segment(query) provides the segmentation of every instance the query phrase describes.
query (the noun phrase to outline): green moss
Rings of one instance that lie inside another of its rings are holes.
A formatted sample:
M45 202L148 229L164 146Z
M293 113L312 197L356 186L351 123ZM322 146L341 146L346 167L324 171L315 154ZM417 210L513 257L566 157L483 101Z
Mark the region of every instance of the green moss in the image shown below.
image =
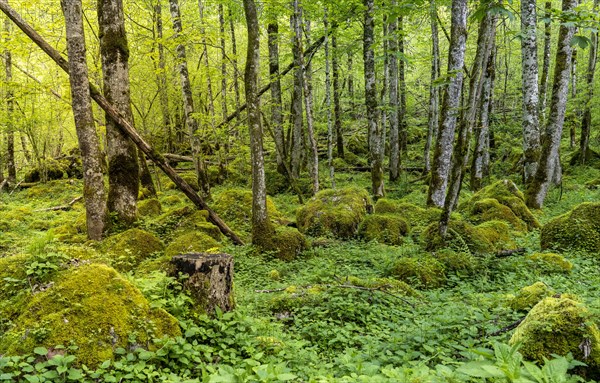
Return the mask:
M26 265L31 260L32 256L25 254L16 255L0 258L0 335L4 330L5 325L16 319L16 318L27 302L31 297L31 290L27 278Z
M364 218L371 203L369 195L366 190L358 188L346 188L344 189L327 189L318 193L297 211L296 217L299 230L304 233L314 236L318 236L331 235L338 238L351 238L356 234L360 223Z
M441 249L441 250L433 253L432 256L438 260L444 267L447 272L451 272L459 274L464 274L471 275L476 271L479 265L475 257L468 253L469 252L454 251L450 249Z
M198 231L208 235L217 241L221 240L223 236L219 228L208 221L208 212L205 210L198 210L183 218L174 228L174 235L176 236L184 234L191 231Z
M343 169L348 167L348 165L344 159L339 157L337 157L333 159L333 163L332 163L335 169Z
M403 202L385 198L377 200L373 211L377 214L396 214L403 218L410 226L413 232L417 234L421 233L427 226L434 222L439 222L442 210L438 208L424 208L411 203ZM460 219L460 215L453 213L452 218L455 219Z
M221 246L218 242L207 234L200 232L191 232L184 234L177 237L169 244L165 250L165 256L170 257L181 254L196 252L205 252L212 249L216 250Z
M146 258L151 258L153 254L162 251L164 247L161 241L153 235L140 229L134 228L107 239L103 247L105 249L107 258L112 266L121 271L129 271L133 269Z
M350 136L347 140L345 153L349 152L359 156L363 155L363 156L368 154L367 139L366 135L363 133L355 133Z
M573 264L562 256L562 255L554 253L535 253L527 257L537 267L547 272L568 273L572 270Z
M537 282L532 285L523 288L514 296L510 297L508 304L509 307L516 311L526 311L530 309L543 299L553 295L554 293L544 282Z
M583 304L567 297L547 297L533 307L525 319L518 327L510 340L510 344L520 344L521 346L519 350L525 359L543 362L546 358L550 359L552 354L563 355L571 353L575 359L583 362L592 368L598 368L600 364L600 333L597 327L591 320L591 313ZM580 345L587 340L591 348L589 357L585 358Z
M349 151L345 151L344 154L344 160L348 165L353 166L366 166L367 162L365 158L357 155L354 153Z
M187 172L180 174L180 177L190 185L194 191L199 192L200 190L197 177L194 173L190 172ZM178 189L177 185L171 181L170 181L165 184L165 189L170 190L174 190Z
M265 172L265 178L268 195L274 195L286 192L290 187L290 185L286 177L274 169L269 168Z
M152 309L141 293L113 269L104 265L93 264L70 269L62 273L51 288L32 297L16 322L16 326L0 337L0 352L9 355L31 353L35 347L42 346L50 348L60 344L67 346L73 344L79 346L74 352L79 362L93 368L104 360L113 358L115 347L138 347L150 345L153 338L181 335L177 320L162 310Z
M172 256L168 255L162 255L161 257L155 258L145 260L139 264L135 271L136 275L140 276L149 275L156 271L160 271L164 272L168 275L176 275L175 266L171 262Z
M139 201L137 206L138 210L138 214L142 217L155 216L159 215L161 213L162 207L158 199L147 199L142 201Z
M45 161L38 167L34 168L25 174L24 179L25 182L35 182L51 180L58 180L63 178L65 174L65 167L59 162L55 160L50 159Z
M506 222L500 221L491 221L475 226L463 220L450 220L447 236L444 240L439 234L439 223L433 223L427 227L421 236L421 242L425 249L429 251L434 251L449 246L463 251L468 249L472 253L492 253L500 250L511 249L515 246L510 237L510 228Z
M296 229L290 227L280 226L275 229L275 234L272 239L272 248L267 250L275 251L277 258L288 261L293 260L307 248L307 242L303 234Z
M527 207L525 203L524 195L512 181L508 180L502 180L486 187L476 193L464 204L460 206L460 210L471 212L475 211L475 220L483 221L484 220L482 215L484 211L488 210L487 214L491 219L498 220L503 220L512 224L515 229L522 226L509 214L503 209L494 206L490 199L494 199L500 204L510 208L515 217L522 221L527 225L527 229L530 230L541 227L540 223ZM475 207L475 203L483 201L483 206Z
M392 214L372 214L366 216L364 220L360 223L358 230L358 236L368 241L376 240L377 242L393 245L400 245L404 242L403 237L407 235L409 231L409 225L402 217Z
M167 206L174 206L182 204L184 201L182 198L177 195L170 195L161 199L161 204Z
M542 249L546 249L565 250L570 249L587 251L593 253L598 253L600 250L600 203L584 203L579 205L569 212L553 219L542 228L540 239Z
M524 221L517 217L511 208L498 202L498 200L493 198L485 198L473 203L469 215L469 219L477 224L494 220L498 220L506 222L510 224L514 230L521 231L528 231L527 225Z
M412 285L430 288L436 288L442 286L446 280L445 271L442 263L432 256L425 256L421 257L403 257L398 259L391 268L390 273L393 277Z

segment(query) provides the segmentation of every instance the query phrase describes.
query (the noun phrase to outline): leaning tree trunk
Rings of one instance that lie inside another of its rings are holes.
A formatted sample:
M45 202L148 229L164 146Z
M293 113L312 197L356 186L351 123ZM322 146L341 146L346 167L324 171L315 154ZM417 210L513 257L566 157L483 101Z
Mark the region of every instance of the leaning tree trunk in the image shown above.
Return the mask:
M341 95L340 80L340 72L338 58L339 54L337 44L337 39L335 31L332 36L332 61L333 91L334 113L334 121L336 140L336 149L338 158L344 158L344 145L342 125Z
M398 58L397 54L398 48L398 18L394 16L388 26L389 46L389 52L386 52L389 62L389 106L390 132L389 177L390 181L394 181L398 180L400 173L400 149L399 114L399 97ZM392 1L392 7L397 6L397 0Z
M102 59L104 94L108 101L112 103L127 120L133 121L131 106L129 80L129 49L125 29L123 7L122 0L99 0L97 3L99 28L100 48ZM107 205L110 213L114 214L119 222L126 225L130 225L135 221L137 213L137 200L139 189L139 168L136 145L118 127L116 122L107 115L106 120L106 128L109 187Z
M297 37L302 35L294 32L293 43L294 69L293 91L292 98L292 139L291 162L291 172L294 179L299 178L302 158L303 145L302 130L303 115L302 104L303 75L302 70L303 69L301 60L302 54L302 39ZM297 22L299 25L299 10L297 10L297 1L294 1L294 14L291 19L291 27L295 31Z
M424 173L426 174L430 172L431 168L431 147L433 140L437 133L439 122L440 89L436 82L440 75L440 64L439 41L437 21L437 8L434 0L430 1L430 18L432 37L432 53L431 76L429 101L428 122L428 131L424 153Z
M585 165L588 159L587 154L589 147L591 124L592 117L591 114L591 103L593 96L594 79L597 60L598 42L598 31L592 31L590 38L591 42L589 52L588 65L586 79L587 90L585 104L582 117L581 127L580 146L579 150L580 154L580 161L582 165ZM594 0L594 10L596 13L600 0Z
M194 116L195 111L191 85L188 71L186 49L183 44L178 44L176 48L179 68L185 119L190 137L191 147L194 160L194 165L198 179L198 184L204 197L210 196L210 190L208 178L201 155L201 146L198 134L198 122ZM182 28L181 15L178 0L169 0L170 4L170 8L175 36L178 37L182 32Z
M536 25L537 21L536 14L536 0L522 0L521 5L521 34L522 68L523 102L522 129L523 137L523 171L525 185L529 185L535 175L539 160L540 150L539 105L538 74L537 48Z
M374 20L373 16L374 10L374 0L364 0L365 9L364 20L363 53L365 85L365 101L367 113L367 121L369 132L369 146L371 169L372 193L375 200L384 196L384 183L382 153L384 148L383 135L383 128L378 122L376 79L374 48Z
M101 240L107 223L107 216L99 139L96 132L91 103L83 23L83 16L81 0L60 0L65 19L71 91L72 99L72 106L76 130L83 163L84 184L83 195L85 200L87 231L89 240Z
M559 152L569 87L571 55L572 55L571 41L574 35L574 27L562 24L560 28L555 64L554 79L550 109L550 113L542 141L542 147L539 165L534 178L526 192L526 203L531 208L541 208L559 164ZM577 4L577 0L563 0L563 14L572 12Z
M454 138L464 75L463 70L466 45L466 19L467 7L466 0L453 0L452 6L451 37L448 62L448 73L450 77L449 83L445 89L442 103L440 127L437 134L427 202L428 206L444 207L444 203L450 170Z
M275 140L275 144L277 148L276 155L278 171L282 174L287 175L285 171L285 161L287 161L287 153L284 136L283 128L282 95L279 64L279 48L278 44L279 34L278 25L277 21L273 21L268 24L267 28L268 32L269 68L271 87L271 123L273 128Z
M252 167L252 192L253 196L252 207L252 243L260 248L269 248L273 233L273 229L268 216L266 198L266 189L263 150L263 135L260 112L259 85L258 81L259 73L260 44L259 40L260 32L256 7L254 0L244 0L244 6L246 18L248 38L247 55L245 71L245 85L246 99L248 106L248 124L250 132Z
M15 151L14 153L14 125L13 121L14 103L14 95L12 81L12 55L10 50L7 48L4 52L4 56L5 72L7 88L5 96L6 106L6 151L7 179L9 183L16 183ZM5 21L5 30L7 38L11 35L11 23L7 18Z
M552 1L548 1L545 3L544 24L544 43L543 56L542 73L539 91L540 104L539 105L539 113L540 121L544 123L546 118L547 96L550 64L551 52L551 31ZM539 125L543 127L543 124Z

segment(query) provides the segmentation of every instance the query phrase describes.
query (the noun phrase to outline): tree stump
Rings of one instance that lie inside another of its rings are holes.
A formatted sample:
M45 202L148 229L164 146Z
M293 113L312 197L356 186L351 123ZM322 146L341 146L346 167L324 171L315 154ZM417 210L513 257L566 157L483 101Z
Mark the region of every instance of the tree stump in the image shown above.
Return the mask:
M171 262L175 265L176 273L182 272L190 277L184 282L184 287L195 301L197 305L197 311L213 316L217 306L223 312L227 312L233 310L234 306L233 291L233 280L234 264L232 255L224 254L191 253L174 256Z

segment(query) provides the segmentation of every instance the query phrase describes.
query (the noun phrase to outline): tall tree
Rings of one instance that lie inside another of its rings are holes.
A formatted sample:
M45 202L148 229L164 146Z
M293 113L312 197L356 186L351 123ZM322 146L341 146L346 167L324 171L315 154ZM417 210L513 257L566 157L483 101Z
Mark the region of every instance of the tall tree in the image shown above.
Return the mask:
M544 42L543 55L542 74L540 82L539 95L540 100L539 113L540 120L545 123L547 100L548 83L550 69L551 47L551 39L552 35L551 30L552 1L545 1L544 24Z
M186 48L182 43L178 43L176 50L177 50L178 65L180 76L182 94L186 125L189 133L195 169L198 179L198 185L205 197L210 195L210 189L208 179L203 160L201 156L200 139L198 129L198 123L194 115L195 111L190 79L188 70ZM183 30L182 26L181 15L178 0L169 0L173 26L176 37L180 36Z
M300 24L300 9L297 0L293 0L293 14L291 18L291 25L293 32L293 44L294 68L293 91L291 105L292 132L291 169L292 177L297 178L299 177L302 160L303 142L302 124L303 122L302 96L303 88L303 65L301 60L302 56L302 46L301 31L296 30Z
M589 148L590 133L592 116L591 115L591 103L593 96L594 80L597 60L598 44L598 39L599 35L597 30L591 32L590 39L591 42L589 51L588 64L586 76L586 97L584 109L583 111L581 125L580 146L579 150L580 154L580 161L582 165L585 165L588 159L587 157ZM594 11L597 11L600 0L594 0Z
M4 52L5 76L6 78L7 88L5 96L7 117L6 120L6 140L7 144L6 149L7 179L9 183L16 183L15 149L14 151L14 133L15 129L14 124L14 118L13 114L14 110L14 100L12 68L12 52L7 48ZM11 24L7 18L5 21L5 29L7 40L11 33Z
M218 3L219 27L220 38L221 56L221 105L222 119L225 121L228 115L227 108L227 54L226 50L225 27L225 23L224 8L222 3Z
M447 72L450 78L443 97L440 120L440 126L437 134L429 188L428 193L427 205L440 207L444 206L446 192L450 170L454 138L464 75L463 70L466 45L466 24L467 4L466 0L453 0L451 12L451 33Z
M332 189L336 186L335 181L333 161L333 147L334 143L333 140L334 136L332 116L331 80L330 61L331 54L330 50L328 8L325 6L324 15L324 19L325 39L324 43L325 49L325 67L326 81L325 85L326 99L325 101L327 113L327 163L329 170L329 175Z
M65 19L71 91L72 99L72 106L79 146L82 155L84 184L83 194L85 201L87 230L88 238L94 240L100 240L106 227L107 215L99 140L96 132L91 103L86 54L82 7L81 0L60 0Z
M204 12L205 7L203 1L204 0L198 0L199 15L200 21L200 28L201 42L203 49L201 58L202 58L205 69L206 77L206 90L207 88L206 102L211 123L214 128L215 122L214 93L212 86L212 82L210 74L210 64L208 47L206 35L205 17Z
M250 131L252 166L252 191L253 195L252 210L252 241L254 245L261 247L268 247L274 232L268 216L266 198L266 188L263 151L263 134L260 116L260 106L258 77L259 77L260 32L257 12L254 0L244 0L244 4L247 26L248 41L245 74L245 88L248 113L248 123Z
M399 122L400 106L398 69L398 17L393 16L388 25L389 49L386 53L388 57L389 67L389 101L390 135L389 176L390 181L395 181L399 178L400 172L400 141ZM392 1L392 7L397 7L397 0Z
M383 134L383 128L378 122L376 79L374 47L374 32L375 26L373 14L374 14L374 0L364 0L365 11L364 14L363 55L364 67L365 91L365 101L367 113L367 122L369 134L369 158L371 166L372 193L375 200L385 195L384 184L382 153L384 149Z
M333 91L334 113L334 121L336 140L336 147L337 157L342 158L344 157L344 145L342 125L341 93L340 80L339 55L337 43L337 38L335 30L332 35L332 63Z
M272 20L268 25L267 29L268 33L269 69L271 88L271 123L273 127L275 140L275 144L278 148L277 153L277 168L280 173L286 175L284 162L287 161L287 153L284 136L283 127L282 96L279 61L279 28L276 20Z
M570 68L572 52L571 41L574 35L574 27L563 23L560 27L555 63L554 78L550 111L542 141L542 147L539 165L535 175L526 192L526 204L532 208L541 208L554 177L558 166L560 165L559 152L569 88ZM563 0L562 7L563 15L567 15L572 12L577 5L577 0Z
M424 166L424 174L430 173L431 168L431 147L433 140L437 133L439 122L440 89L436 82L441 74L441 70L439 40L439 35L437 21L437 9L435 1L430 0L430 18L432 41L432 52L431 73L428 116L428 132L425 145L424 156L425 161Z
M539 105L538 72L536 26L537 21L536 10L536 0L522 0L521 5L521 31L522 71L523 93L523 114L522 118L523 146L523 154L524 180L526 185L530 184L536 172L539 160L540 150Z
M117 107L120 113L129 121L133 121L131 106L129 80L129 51L124 22L123 5L122 0L97 0L99 28L100 47L102 62L104 93L107 100ZM107 205L110 213L114 213L120 222L128 225L135 221L137 212L136 203L139 190L139 166L136 145L118 127L117 123L108 115L106 115L106 127L109 187Z
M229 26L231 38L232 54L232 64L234 72L234 88L235 98L236 112L240 107L240 91L239 78L240 76L238 68L237 45L237 41L236 36L232 11L229 7ZM237 117L239 120L239 113Z
M161 110L162 123L167 132L167 151L171 154L174 150L172 126L169 108L169 100L167 82L165 50L163 40L162 0L156 0L153 11L155 31L156 35L156 48L158 53L158 57L155 61L158 90Z

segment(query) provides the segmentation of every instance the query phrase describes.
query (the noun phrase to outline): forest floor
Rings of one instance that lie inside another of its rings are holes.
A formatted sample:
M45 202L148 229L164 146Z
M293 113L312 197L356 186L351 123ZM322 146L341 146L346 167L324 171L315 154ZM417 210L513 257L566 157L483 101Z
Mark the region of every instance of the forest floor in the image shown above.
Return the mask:
M596 318L600 318L600 261L596 254L572 251L560 253L574 265L569 273L537 267L526 255L540 251L539 229L513 238L517 246L526 249L524 254L499 258L492 254L472 254L476 267L465 271L447 272L440 287L428 288L418 281L407 281L411 287L403 290L388 290L380 283L391 277L390 270L399 258L425 254L417 237L409 237L399 246L352 240L318 239L312 248L291 261L283 261L270 254L257 255L251 246L238 247L222 243L219 250L234 255L236 311L211 318L195 315L177 280L158 270L140 268L121 272L125 279L140 289L152 307L165 309L179 320L183 335L145 353L122 348L115 351L116 362L107 362L92 368L83 367L77 360L63 360L62 370L52 361L47 348L36 348L32 356L0 357L0 381L114 381L265 382L289 381L316 382L464 382L472 381L525 382L581 381L579 377L546 369L543 377L534 378L515 352L505 346L514 331L502 329L523 318L526 313L512 309L509 302L524 287L541 281L556 293L577 295ZM81 201L65 212L43 210L67 203L80 195L82 184L77 180L60 180L0 195L0 254L3 258L24 254L35 257L37 263L27 262L28 295L33 277L58 279L66 262L39 267L47 254L65 253L68 258L88 259L92 262L111 263L103 257L104 246L86 242L81 232L66 230L81 224L83 209ZM542 224L583 202L600 200L600 190L586 187L586 183L600 178L600 169L574 167L566 170L562 188L551 191L543 211L533 212ZM165 215L190 205L178 191L164 189L159 193L162 215L142 218L136 225L154 234L166 245L172 238L173 225L165 223ZM426 185L402 180L389 186L388 197L424 206ZM295 195L284 193L272 196L277 209L290 221L295 221L295 212L299 205ZM338 186L368 186L368 173L337 174ZM20 317L14 316L0 320L0 339ZM225 185L213 188L215 198L228 189ZM157 261L165 253L161 250L150 254ZM471 196L467 190L461 198L465 200ZM5 287L13 279L4 279ZM169 182L161 177L163 186Z

